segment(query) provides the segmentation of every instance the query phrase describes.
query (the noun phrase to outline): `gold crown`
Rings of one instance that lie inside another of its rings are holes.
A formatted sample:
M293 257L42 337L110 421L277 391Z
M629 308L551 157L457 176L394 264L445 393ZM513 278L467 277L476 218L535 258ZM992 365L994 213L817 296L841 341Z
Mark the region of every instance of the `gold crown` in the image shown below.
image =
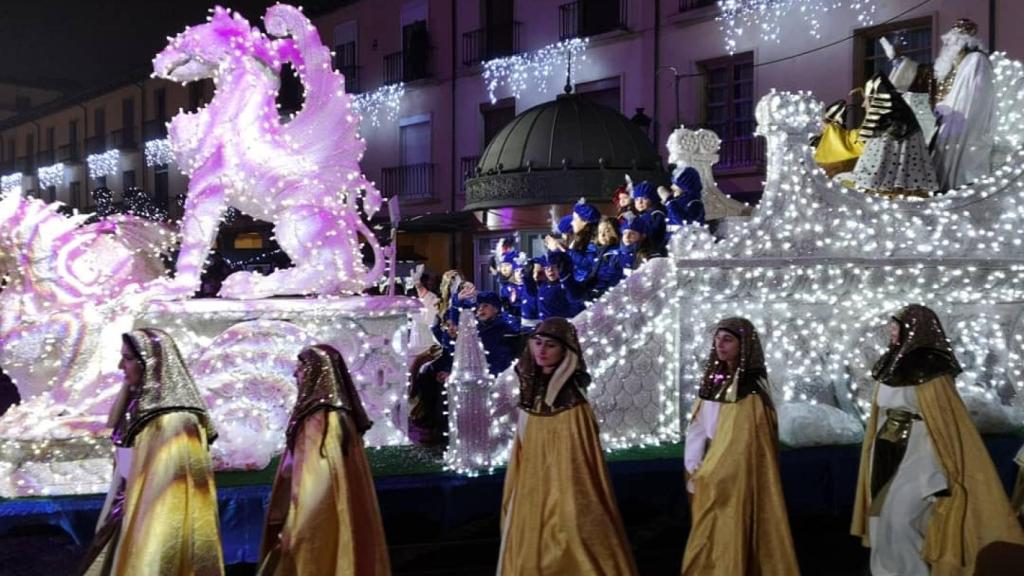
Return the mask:
M967 35L972 36L977 35L978 27L974 21L966 18L959 18L956 22L953 28Z

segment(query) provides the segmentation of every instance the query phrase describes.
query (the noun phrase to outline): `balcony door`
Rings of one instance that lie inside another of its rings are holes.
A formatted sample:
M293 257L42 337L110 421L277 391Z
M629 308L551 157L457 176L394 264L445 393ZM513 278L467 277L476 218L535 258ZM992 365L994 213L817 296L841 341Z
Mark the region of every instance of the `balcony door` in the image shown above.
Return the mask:
M485 48L488 59L508 55L514 53L514 0L483 0L481 5L482 21L485 31Z

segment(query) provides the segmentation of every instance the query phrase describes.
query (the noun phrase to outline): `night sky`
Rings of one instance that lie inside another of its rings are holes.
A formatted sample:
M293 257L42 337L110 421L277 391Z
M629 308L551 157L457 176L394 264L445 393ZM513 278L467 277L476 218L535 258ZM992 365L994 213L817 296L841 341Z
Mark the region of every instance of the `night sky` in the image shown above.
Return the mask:
M208 9L218 2L211 0L0 0L0 81L18 81L29 84L73 83L84 89L117 82L133 72L148 67L153 56L166 45L166 37L176 34L191 24L205 21ZM261 17L273 0L220 0L221 4L240 11L253 24L262 26ZM316 14L350 2L315 0L300 2L309 14Z

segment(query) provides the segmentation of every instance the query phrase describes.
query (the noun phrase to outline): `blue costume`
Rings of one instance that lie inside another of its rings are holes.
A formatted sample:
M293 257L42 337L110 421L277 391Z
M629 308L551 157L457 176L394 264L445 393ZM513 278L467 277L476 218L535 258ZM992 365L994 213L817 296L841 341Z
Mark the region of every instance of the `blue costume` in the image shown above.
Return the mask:
M635 186L633 192L633 198L645 198L650 202L650 206L640 214L641 217L646 216L649 220L649 233L647 238L653 251L664 254L667 243L667 218L654 184L648 181L643 181Z
M493 292L480 292L477 297L477 304L489 304L495 307L499 312L497 316L488 321L478 320L477 325L478 335L486 353L489 372L493 375L499 374L509 367L515 357L516 345L519 334L518 328L512 325L504 314L500 313L500 298Z
M703 224L705 215L701 194L703 187L699 174L693 167L687 167L674 179L673 184L682 191L681 195L672 198L666 205L669 224L679 226L691 223Z
M541 259L543 265L556 267L559 271L559 281L544 281L538 284L532 279L523 278L528 292L537 295L539 314L541 320L552 317L572 318L583 311L585 307L582 300L573 296L561 280L571 276L569 269L571 262L565 253L557 252L550 252L546 257Z

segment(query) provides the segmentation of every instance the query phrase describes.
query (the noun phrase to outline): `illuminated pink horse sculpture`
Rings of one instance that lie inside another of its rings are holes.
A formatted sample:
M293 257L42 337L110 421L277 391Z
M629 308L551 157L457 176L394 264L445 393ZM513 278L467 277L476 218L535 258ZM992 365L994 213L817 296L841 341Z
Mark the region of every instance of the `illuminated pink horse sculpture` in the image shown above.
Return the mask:
M182 240L174 278L157 281L150 293L154 298L188 298L199 286L202 269L224 213L230 207L274 224L276 240L295 265L266 276L240 271L227 278L219 294L226 298L258 298L287 294L332 294L358 292L380 276L385 262L378 243L360 215L360 201L367 220L381 207L381 195L362 173L359 164L366 144L357 134L359 120L344 89L344 77L332 70L329 50L322 45L314 27L297 8L281 4L269 7L264 19L271 40L239 15L217 6L206 24L190 27L173 39L153 61L156 76L183 82L212 78L217 89L211 102L196 113L179 113L169 124L169 136L178 165L191 177L181 230ZM275 102L281 68L286 61L296 68L305 89L305 105L289 123L281 124ZM360 236L372 248L374 263L369 271L362 263Z

